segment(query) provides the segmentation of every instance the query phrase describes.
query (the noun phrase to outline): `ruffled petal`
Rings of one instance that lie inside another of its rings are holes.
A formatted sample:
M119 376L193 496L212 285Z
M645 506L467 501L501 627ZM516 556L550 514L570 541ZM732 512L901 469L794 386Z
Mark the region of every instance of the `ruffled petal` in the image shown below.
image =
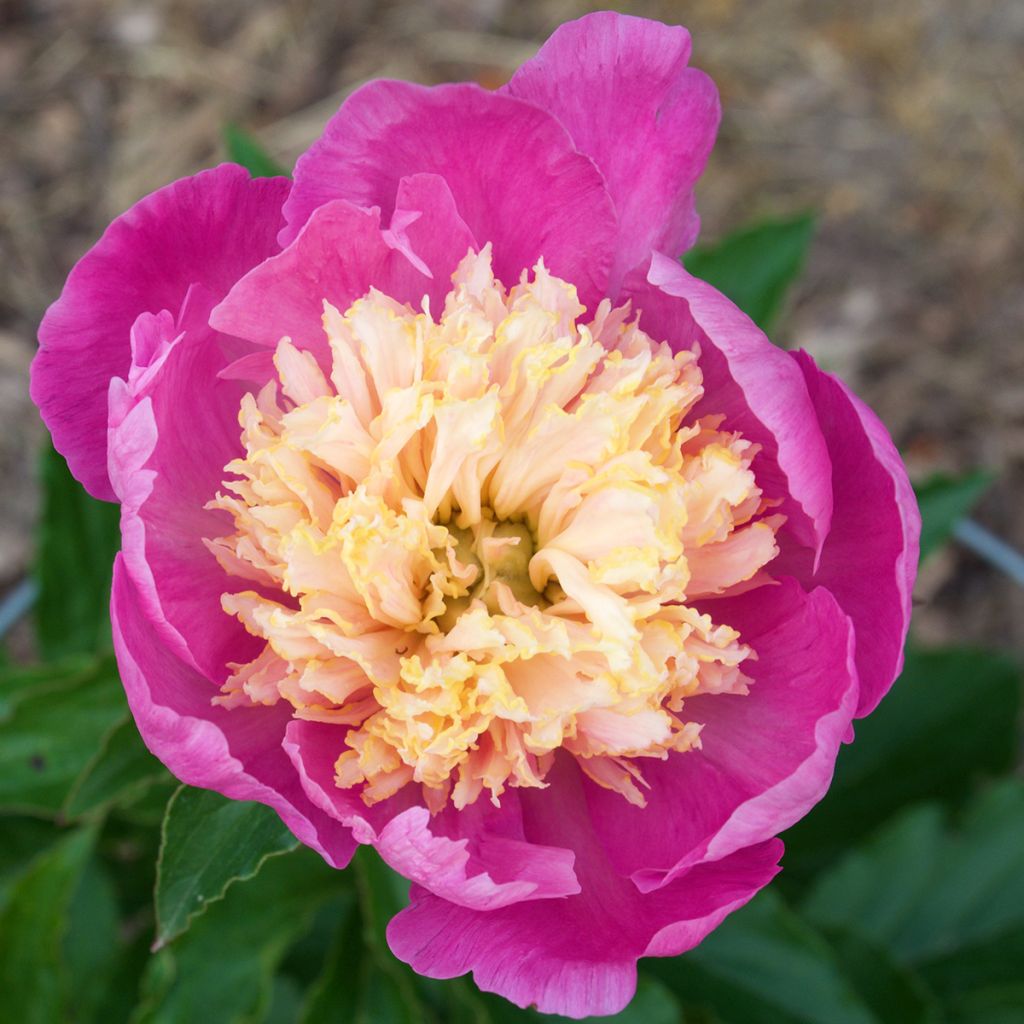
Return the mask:
M823 586L833 593L856 630L856 664L861 683L857 718L872 712L902 669L904 645L910 621L912 592L919 558L920 514L905 468L888 432L877 416L838 379L818 369L809 355L801 351L791 356L802 371L828 447L833 467L834 512L831 529L816 571L810 553L798 549L784 550L778 566L799 577L806 587Z
M757 652L757 659L743 666L752 679L748 694L718 694L687 699L683 708L687 720L702 723L701 748L644 765L646 808L624 807L618 795L588 783L587 796L596 828L615 866L645 892L665 886L699 862L718 859L780 833L802 817L824 795L831 780L835 759L857 706L858 691L852 626L832 595L822 588L808 594L792 579L736 597L706 602L713 615L730 623Z
M394 300L419 307L426 295L437 313L451 287L451 273L475 242L454 207L451 194L443 178L423 173L400 182L399 197L406 205L395 209L390 228L382 231L379 211L361 209L344 200L329 201L314 212L294 241L278 255L262 263L241 279L211 315L211 323L219 330L267 347L275 347L282 337L289 336L297 346L315 351L326 345L322 323L325 299L341 313L373 287Z
M294 720L288 727L285 747L300 776L307 794L320 808L351 829L358 842L371 844L393 869L435 895L463 907L487 911L524 901L574 895L580 888L573 869L574 856L571 850L530 843L523 836L522 815L515 790L504 794L500 809L480 801L459 813L449 808L432 817L425 806L411 802L406 790L387 801L367 808L353 791L339 788L334 782L334 762L344 746L336 726Z
M55 446L67 459L72 472L96 498L115 500L107 471L107 389L111 378L128 374L131 328L140 314L167 311L176 316L191 285L200 284L215 302L247 271L277 250L276 235L281 226L281 208L290 186L286 179L253 179L238 165L226 164L166 186L143 199L114 221L70 273L61 297L48 309L39 330L40 349L32 365L31 393L53 437Z
M788 354L772 344L750 319L722 294L686 272L677 261L655 253L646 274L630 272L624 286L624 297L631 299L640 314L640 326L656 339L668 341L675 349L699 347L705 394L692 415L725 415L724 429L741 431L745 438L763 448L753 463L758 482L767 497L780 500L779 510L788 517L780 536L789 533L800 543L819 553L829 531L833 506L830 457L803 375Z
M581 894L554 901L534 901L487 912L461 907L413 886L411 905L394 918L388 928L388 942L395 954L423 975L446 979L472 971L476 984L485 991L496 992L520 1006L535 1005L539 1011L577 1018L618 1013L635 992L637 959L642 956L671 956L693 947L731 912L744 904L775 875L783 845L775 839L715 862L699 865L649 897L614 871L588 818L581 774L573 762L563 757L549 776L553 788L544 792L525 791L522 796L527 833L534 842L566 845L575 851Z
M135 360L155 352L146 366L133 361L124 381L116 377L109 386L109 470L114 492L121 505L122 558L152 625L178 657L218 685L226 678L228 662L244 661L257 655L260 644L221 608L221 596L230 583L203 541L225 532L225 514L203 508L219 488L226 463L240 453L238 410L245 387L240 381L219 379L218 373L241 349L237 342L219 337L206 324L211 298L192 288L181 316L141 317L133 336L149 332L149 345L136 348Z
M559 27L534 57L519 69L504 90L551 113L565 126L578 149L593 159L604 177L618 215L619 227L609 292L614 297L624 274L644 260L653 249L677 256L694 244L700 224L694 209L693 189L713 145L720 118L719 94L709 76L688 66L691 49L690 34L682 27L606 11L594 13Z
M496 274L509 286L517 282L521 272L542 258L553 273L576 284L586 305L596 304L605 294L616 235L616 217L601 174L589 158L577 152L564 128L544 110L509 96L492 93L472 84L450 84L429 88L404 82L374 81L350 96L327 125L322 137L297 161L293 189L285 210L287 225L281 236L282 245L292 242L315 211L329 201L343 199L363 208L379 207L385 222L392 216L401 179L421 173L442 175L479 247L493 242Z
M314 806L304 793L295 772L280 745L288 715L268 708L226 710L210 704L216 687L167 649L147 617L120 555L115 565L111 611L115 651L131 711L147 747L174 775L187 784L215 790L232 799L259 801L275 809L285 823L302 842L316 850L334 867L345 867L357 846L346 828Z

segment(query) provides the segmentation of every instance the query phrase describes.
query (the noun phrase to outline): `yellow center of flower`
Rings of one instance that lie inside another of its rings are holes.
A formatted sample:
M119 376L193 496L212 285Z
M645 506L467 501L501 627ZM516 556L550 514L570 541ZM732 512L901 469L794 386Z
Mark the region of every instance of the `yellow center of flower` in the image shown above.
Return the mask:
M235 532L207 543L228 573L259 583L261 589L225 594L222 605L266 644L254 662L234 666L217 701L229 706L290 702L296 717L339 725L336 781L373 803L417 782L430 808L470 804L486 789L496 803L507 786L541 786L558 748L572 754L589 777L642 805L640 759L699 746L700 726L685 719L685 699L699 693L744 693L748 682L739 665L752 654L734 630L693 608L693 602L748 582L774 557L776 527L750 467L757 447L721 427L721 417L687 418L703 391L697 355L651 341L624 309L603 303L587 324L573 287L539 266L508 292L494 279L487 249L462 261L439 319L372 291L343 313L324 303L323 327L330 347L329 369L284 338L274 354L278 378L243 400L240 417L245 455L226 466L229 477L210 506L230 514Z

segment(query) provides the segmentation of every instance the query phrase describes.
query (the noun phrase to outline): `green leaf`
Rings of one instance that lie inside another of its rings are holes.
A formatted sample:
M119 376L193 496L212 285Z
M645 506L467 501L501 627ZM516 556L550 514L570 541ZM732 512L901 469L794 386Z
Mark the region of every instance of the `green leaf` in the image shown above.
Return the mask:
M94 662L89 670L67 672L57 667L49 680L45 674L30 674L33 686L25 686L25 676L16 672L4 676L0 689L7 693L0 703L7 715L0 719L0 810L57 815L73 785L113 729L128 715L127 705L112 657Z
M896 963L885 949L852 932L841 929L827 929L823 934L830 943L846 977L854 986L867 1006L882 1024L940 1024L942 1017L937 999L920 978L908 969Z
M157 925L156 948L164 945L189 928L191 922L214 902L222 899L233 882L253 878L268 859L294 850L299 843L273 810L261 804L230 800L214 792L182 786L170 797L164 818L155 892Z
M939 996L948 997L975 990L1018 983L1024 955L1024 782L1014 779L992 786L971 805L958 828L951 828L938 804L911 809L879 832L868 844L854 852L818 880L804 904L810 917L827 926L846 928L886 947L899 962L914 968Z
M885 700L870 717L856 724L856 741L840 750L833 786L821 804L786 834L786 870L780 880L786 889L832 861L902 807L935 798L952 803L966 798L984 778L1010 770L1016 757L1018 716L1020 709L1020 671L1009 658L989 651L954 648L925 652L909 650L903 673Z
M257 140L234 123L224 125L223 136L229 159L247 169L253 178L266 177L289 176L287 170L271 157Z
M427 1018L427 1011L420 999L419 990L426 987L411 969L392 955L386 941L386 927L391 918L408 903L409 882L390 869L371 847L360 847L353 860L364 943L369 953L368 961L364 968L364 1005L371 1021L382 1020L415 1024Z
M0 844L0 913L6 904L9 892L23 874L27 864L33 857L52 845L62 835L60 830L53 822L33 817L4 817L0 822L3 840Z
M133 1017L133 1024L193 1024L197 1021L238 1024L262 1019L269 1010L276 971L286 949L308 929L319 906L338 897L348 884L345 874L328 867L318 855L302 847L285 855L268 858L255 877L230 887L219 902L213 903L185 932L150 959L142 984L142 998Z
M815 227L815 218L807 213L792 218L766 221L736 232L714 245L697 247L685 255L684 264L689 272L711 284L732 300L766 332L773 328L787 292L802 270Z
M146 748L131 717L127 717L114 727L76 781L68 796L63 809L65 817L73 819L102 810L117 802L137 797L153 783L166 777L167 773L159 761Z
M1024 1019L1024 982L1010 985L982 989L952 1001L946 1012L946 1024L1020 1024Z
M0 919L0 1020L29 1024L50 1024L65 1019L65 1001L68 994L67 971L62 955L62 943L67 927L68 909L81 873L88 859L95 837L93 830L84 829L72 833L37 858L13 887Z
M89 1024L94 1021L109 1024L110 1016L100 1016L100 1009L115 978L124 949L119 930L117 896L109 872L94 856L87 863L72 898L68 914L68 929L64 942L64 959L68 966L69 990L73 995L75 1024Z
M49 446L42 456L41 479L43 494L34 570L39 589L36 605L37 638L41 654L47 659L110 649L109 603L113 560L120 542L118 505L94 500L72 476L63 458Z
M95 672L97 663L95 657L72 657L59 662L36 666L22 666L6 663L0 666L0 724L11 720L21 702L29 698L55 692L91 678Z
M767 890L727 920L695 949L677 959L652 959L644 962L645 971L659 977L688 1008L710 1010L724 1024L877 1024L878 1019L869 1009L847 977L830 945L783 904L773 891Z
M939 473L914 487L922 518L922 527L920 543L920 556L922 560L939 548L951 537L958 522L966 517L989 489L994 481L994 474L978 471L965 476L954 477Z
M342 918L335 938L329 950L322 973L309 989L297 1024L334 1024L341 1021L355 1022L360 1011L363 958L362 941L362 928L358 908L353 900Z

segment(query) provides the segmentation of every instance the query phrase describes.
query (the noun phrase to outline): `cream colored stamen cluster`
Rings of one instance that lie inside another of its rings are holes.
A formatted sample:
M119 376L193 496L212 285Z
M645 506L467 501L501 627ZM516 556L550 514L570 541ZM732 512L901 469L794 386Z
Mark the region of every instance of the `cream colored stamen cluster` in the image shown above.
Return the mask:
M744 693L748 682L739 666L751 653L734 630L691 607L693 602L748 582L774 557L778 517L770 517L750 465L757 449L713 417L687 417L703 390L697 355L653 342L622 309L603 303L587 324L574 288L539 266L508 292L494 279L488 249L461 262L439 319L372 291L343 313L324 303L326 344L318 359L282 339L274 355L278 378L241 403L244 456L229 464L223 490L210 505L229 514L235 531L207 544L229 573L258 583L258 588L224 595L223 606L266 644L254 662L234 666L218 701L228 706L289 702L299 718L338 725L337 782L373 804L416 782L431 808L472 803L485 788L496 803L507 786L541 786L558 748L572 754L591 779L643 804L641 760L699 746L700 726L685 719L685 699L700 693Z

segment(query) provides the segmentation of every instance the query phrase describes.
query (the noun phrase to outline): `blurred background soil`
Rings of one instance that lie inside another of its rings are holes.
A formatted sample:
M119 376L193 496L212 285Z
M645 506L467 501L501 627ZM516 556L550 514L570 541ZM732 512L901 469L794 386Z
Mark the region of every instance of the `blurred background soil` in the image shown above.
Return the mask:
M777 341L807 349L864 395L893 431L917 479L935 470L993 469L1000 479L976 514L987 527L1024 549L1024 25L1021 0L689 0L611 5L691 28L695 63L717 80L725 110L719 141L697 195L707 240L760 216L818 209L822 220L806 273L790 304ZM568 0L0 0L0 593L26 573L37 501L36 454L45 434L26 392L39 317L58 294L67 271L112 218L146 192L223 158L220 129L230 119L252 132L289 167L349 91L372 76L428 82L470 78L495 87L561 22L602 6ZM973 555L953 548L928 563L918 584L917 637L924 642L987 642L1024 650L1024 594Z

